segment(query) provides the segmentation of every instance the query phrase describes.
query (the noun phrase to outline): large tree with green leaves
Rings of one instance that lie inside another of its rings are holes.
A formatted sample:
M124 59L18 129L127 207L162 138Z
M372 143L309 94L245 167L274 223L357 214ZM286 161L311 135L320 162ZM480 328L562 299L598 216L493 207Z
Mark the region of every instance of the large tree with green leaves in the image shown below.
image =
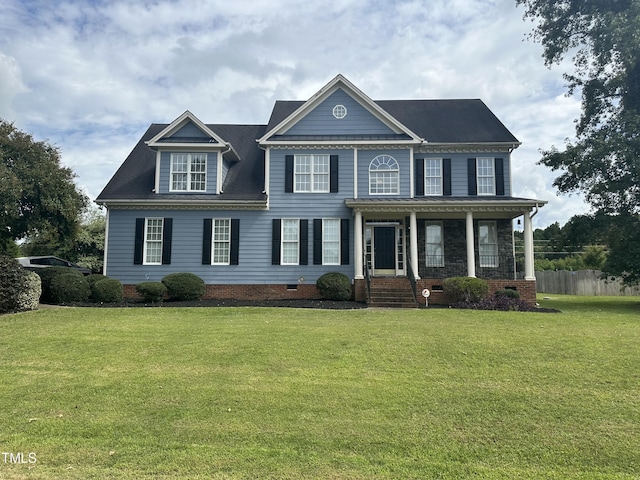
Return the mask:
M59 149L44 142L34 140L32 136L17 129L13 124L0 119L0 251L10 251L14 241L28 237L49 236L61 239L76 236L79 223L80 214L87 204L87 198L78 189L73 180L75 176L71 169L61 166Z
M573 71L564 74L569 94L581 94L582 112L576 123L575 139L566 143L562 152L555 147L544 151L540 163L562 172L553 183L563 193L581 191L596 210L619 216L617 235L622 235L629 247L637 237L631 229L640 213L640 0L516 0L517 4L526 7L525 17L536 21L532 36L544 46L543 57L547 66L561 62L568 55L572 55ZM623 261L608 265L610 273L625 275L630 283L640 279L640 270L635 271L634 263L630 257L627 265ZM628 257L629 249L618 241L621 252L610 252Z

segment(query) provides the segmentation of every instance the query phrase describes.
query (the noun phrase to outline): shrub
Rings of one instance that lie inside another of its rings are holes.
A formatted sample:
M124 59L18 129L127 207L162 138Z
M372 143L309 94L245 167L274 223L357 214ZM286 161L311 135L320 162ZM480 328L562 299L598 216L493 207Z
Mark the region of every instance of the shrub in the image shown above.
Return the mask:
M17 311L21 311L36 310L38 306L41 293L41 279L35 272L29 271L25 271L26 274L23 288L18 296L17 303Z
M320 292L323 298L331 300L344 301L351 299L352 292L350 278L343 274L338 272L329 272L318 278L316 285Z
M101 274L91 274L85 277L85 278L89 284L89 285L92 289L93 287L96 283L100 281L109 278Z
M443 290L452 303L467 302L476 302L488 297L488 286L487 282L481 279L470 277L451 277L443 281Z
M94 283L93 287L91 289L92 298L97 302L106 303L115 303L123 301L123 285L119 280L106 278Z
M141 295L146 302L161 302L164 296L167 291L167 287L163 283L159 282L153 282L149 281L147 282L143 282L136 285L136 290L139 295Z
M82 274L72 273L68 272L54 276L51 281L50 286L50 291L53 301L58 304L63 304L75 302L83 302L89 299L91 291L88 283Z
M198 300L205 294L205 284L203 280L196 275L191 273L173 273L166 276L162 279L162 283L167 287L167 292L170 299L179 301L186 300Z
M38 276L22 268L20 264L13 258L6 256L0 256L0 313L14 312L28 310L37 308L38 301L40 294L40 281Z
M495 292L494 295L495 298L500 297L505 297L513 299L518 299L520 298L520 294L517 290L509 289L503 289Z
M43 303L57 303L51 291L51 282L56 277L63 274L72 274L82 278L84 277L80 272L72 268L55 266L56 267L51 267L39 269L36 273L40 276L42 293L40 300Z
M518 299L501 295L490 298L481 299L476 301L460 302L454 303L451 307L456 308L484 310L515 311L529 311L533 310L534 306L528 302Z

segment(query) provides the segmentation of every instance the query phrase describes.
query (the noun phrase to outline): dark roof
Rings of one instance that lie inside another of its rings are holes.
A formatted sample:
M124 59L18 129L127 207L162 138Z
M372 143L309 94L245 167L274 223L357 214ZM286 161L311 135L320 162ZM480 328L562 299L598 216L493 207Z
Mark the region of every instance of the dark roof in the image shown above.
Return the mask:
M375 103L414 133L429 142L442 143L518 143L517 139L480 99L452 99L450 100L389 100L375 101ZM277 101L272 112L266 131L270 131L305 103L301 101Z
M258 146L256 140L265 134L265 125L213 125L206 126L232 145L233 150L224 156L232 162L223 186L223 194L216 196L216 200L253 200L258 201L267 200L264 191L264 152ZM169 125L167 124L152 124L145 133L97 198L98 202L105 200L136 200L211 199L211 195L193 195L155 194L153 190L155 186L155 170L156 152L145 144Z

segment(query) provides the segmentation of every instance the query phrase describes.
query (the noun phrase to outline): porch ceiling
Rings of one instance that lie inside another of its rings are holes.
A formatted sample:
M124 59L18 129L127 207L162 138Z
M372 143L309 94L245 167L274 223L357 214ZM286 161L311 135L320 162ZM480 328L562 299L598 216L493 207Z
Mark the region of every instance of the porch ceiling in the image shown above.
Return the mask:
M377 214L390 213L407 215L411 212L415 212L419 218L464 218L467 212L471 212L475 218L515 218L542 206L549 202L542 200L508 197L421 197L412 199L386 198L349 199L344 201L347 206L364 214Z

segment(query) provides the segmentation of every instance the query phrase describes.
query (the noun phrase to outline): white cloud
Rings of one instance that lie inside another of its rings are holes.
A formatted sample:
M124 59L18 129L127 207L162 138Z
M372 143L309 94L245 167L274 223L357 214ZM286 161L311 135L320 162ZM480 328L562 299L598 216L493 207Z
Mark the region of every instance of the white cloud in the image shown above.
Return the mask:
M522 21L523 10L516 8L514 0L389 0L305 2L290 0L260 0L241 2L188 0L144 1L5 0L0 7L0 117L14 119L18 127L61 147L63 161L78 173L78 181L95 198L151 122L170 122L188 108L204 121L214 123L265 123L276 99L307 99L338 73L342 73L373 99L432 98L481 98L524 144L514 152L514 183L517 195L551 200L535 221L565 221L572 215L588 210L579 197L557 197L552 184L555 173L536 163L540 156L537 150L562 145L573 133L573 120L579 113L578 99L564 97L561 75L568 65L549 70L543 66L541 46L524 40L531 25Z

